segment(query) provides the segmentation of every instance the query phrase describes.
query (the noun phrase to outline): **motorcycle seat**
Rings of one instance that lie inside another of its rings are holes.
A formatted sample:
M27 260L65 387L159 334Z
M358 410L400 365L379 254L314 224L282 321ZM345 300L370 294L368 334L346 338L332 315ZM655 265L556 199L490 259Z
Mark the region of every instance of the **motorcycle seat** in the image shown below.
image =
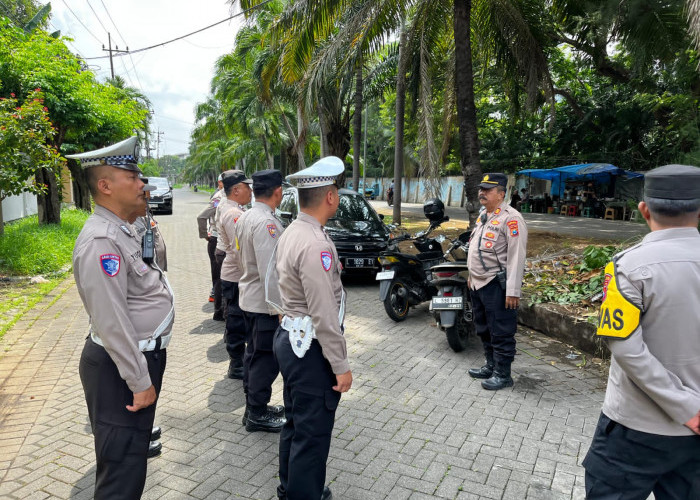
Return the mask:
M429 260L441 259L443 257L443 253L440 251L431 251L427 252L422 252L417 254L417 258L422 261Z

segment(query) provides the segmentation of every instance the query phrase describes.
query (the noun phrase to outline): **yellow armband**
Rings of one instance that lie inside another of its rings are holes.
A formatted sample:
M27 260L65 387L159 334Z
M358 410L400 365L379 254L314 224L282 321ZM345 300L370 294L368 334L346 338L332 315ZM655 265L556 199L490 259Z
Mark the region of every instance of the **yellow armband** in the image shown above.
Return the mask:
M616 280L615 266L614 262L609 262L605 269L604 294L600 312L597 336L624 339L628 337L636 330L639 325L640 319L640 309L634 304L629 301L619 290Z

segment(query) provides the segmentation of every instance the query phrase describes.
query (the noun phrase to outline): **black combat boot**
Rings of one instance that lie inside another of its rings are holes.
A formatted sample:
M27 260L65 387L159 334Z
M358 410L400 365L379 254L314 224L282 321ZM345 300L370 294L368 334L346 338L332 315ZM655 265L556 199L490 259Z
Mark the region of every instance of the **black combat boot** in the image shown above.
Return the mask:
M468 370L468 374L473 378L480 379L488 379L492 376L494 367L494 363L493 352L488 352L484 354L486 359L486 364L479 368L478 369L474 368Z
M495 367L491 377L481 382L482 387L487 390L498 390L509 387L512 387L514 383L511 374L510 362L499 362Z
M259 431L277 433L281 432L283 427L286 422L285 418L276 416L272 412L268 411L267 406L257 407L250 406L248 409L248 414L245 427L248 432L254 432Z
M267 411L277 417L284 418L285 416L285 411L284 406L280 405L267 405ZM245 409L244 414L242 418L242 425L246 425L248 419L249 411L249 407L247 404Z
M227 376L231 379L237 379L242 380L244 377L244 371L243 362L241 358L232 358L229 364Z
M152 429L151 434L150 441L156 441L160 439L161 435L161 428L158 426L153 426Z
M162 447L161 443L158 441L150 441L147 454L147 458L152 458L157 456L161 454Z

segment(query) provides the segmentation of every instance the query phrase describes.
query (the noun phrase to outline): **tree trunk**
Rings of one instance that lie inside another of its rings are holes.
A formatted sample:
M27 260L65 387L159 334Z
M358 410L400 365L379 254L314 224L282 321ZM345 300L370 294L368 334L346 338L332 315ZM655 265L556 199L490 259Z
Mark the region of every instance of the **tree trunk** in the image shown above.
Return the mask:
M362 56L359 56L357 64L356 73L355 100L353 120L353 187L357 192L362 194L359 186L360 166L362 131L363 85L363 73Z
M407 35L405 31L405 27L402 22L401 32L399 42L399 55L396 86L396 108L395 141L394 176L393 203L393 224L401 225L401 186L403 174L405 106L406 90L405 86L407 58L406 51Z
M289 174L288 169L288 161L287 163L289 148L283 145L280 148L280 171L283 177L285 177Z
M455 76L455 87L459 128L459 136L462 172L465 180L466 206L470 227L474 226L479 211L478 194L478 185L482 175L480 161L476 109L474 97L474 81L470 32L470 20L472 0L454 0Z
M340 124L336 126L331 124L327 133L328 155L336 156L337 157L344 161L350 149L350 134L348 128Z
M320 133L320 141L321 157L329 156L329 146L328 141L329 129L328 122L326 118L322 108L319 103L318 108L319 123Z
M2 200L4 199L4 195L3 197L1 192L0 194L0 237L4 235L4 222L2 206Z
M85 170L81 168L79 164L74 160L69 159L67 163L70 172L73 179L73 186L75 201L75 206L80 209L91 212L91 207L90 194Z
M60 224L60 197L59 190L55 173L48 169L41 168L37 173L35 177L38 184L44 184L48 187L46 194L41 194L37 196L38 212L38 219L40 224Z
M268 142L265 135L264 135L260 137L262 138L262 140L268 169L274 169L274 159L272 156Z
M298 104L297 109L297 138L295 147L296 153L298 158L296 171L306 168L305 161L305 157L306 135L307 125L302 106Z

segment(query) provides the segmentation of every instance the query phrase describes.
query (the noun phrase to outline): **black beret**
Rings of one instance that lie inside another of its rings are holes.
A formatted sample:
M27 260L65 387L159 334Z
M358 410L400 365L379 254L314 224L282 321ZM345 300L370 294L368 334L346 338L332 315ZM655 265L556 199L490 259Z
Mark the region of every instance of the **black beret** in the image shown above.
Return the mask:
M508 178L505 174L501 173L485 173L482 180L478 187L485 189L490 189L495 187L499 185L505 188L507 187Z
M700 168L693 166L672 164L660 167L647 172L644 177L645 186L644 191L644 197L674 200L685 200L700 199Z
M273 169L267 169L269 170L258 171L252 174L253 188L256 191L263 191L272 188L278 187L282 185L283 178L280 171Z
M248 179L244 172L240 170L228 170L222 173L222 182L225 189L226 189L242 182L244 183L251 184L252 180Z

